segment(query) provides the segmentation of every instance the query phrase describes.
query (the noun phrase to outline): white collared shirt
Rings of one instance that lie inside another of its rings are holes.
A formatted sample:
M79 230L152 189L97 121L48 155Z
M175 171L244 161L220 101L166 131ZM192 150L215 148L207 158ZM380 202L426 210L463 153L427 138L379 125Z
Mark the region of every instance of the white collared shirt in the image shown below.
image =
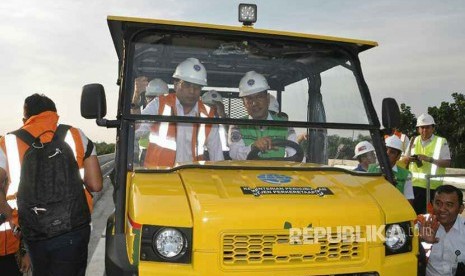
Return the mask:
M458 262L465 262L465 219L459 214L452 228L447 233L442 225L440 225L435 237L439 238L439 242L432 245L432 247L427 266L426 273L427 276L454 276L455 274ZM456 252L460 253L457 257Z
M192 151L192 136L193 128L191 123L177 123L176 140L176 162L189 162L193 160ZM224 160L222 148L218 130L218 125L212 125L212 127L206 141L206 147L208 151L210 160L217 161ZM144 115L158 115L159 105L159 98L157 97L148 104L140 113ZM184 116L195 117L199 114L197 102L193 108L189 113L185 114L184 109L176 96L176 110L177 116ZM136 138L149 134L151 124L142 124L136 131Z

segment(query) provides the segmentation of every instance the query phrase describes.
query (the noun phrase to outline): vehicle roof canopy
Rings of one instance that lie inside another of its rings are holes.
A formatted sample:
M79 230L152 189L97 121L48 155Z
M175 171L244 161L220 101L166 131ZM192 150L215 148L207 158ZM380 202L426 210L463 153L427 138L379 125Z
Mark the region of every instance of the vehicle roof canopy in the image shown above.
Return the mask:
M134 59L136 71L134 75L155 75L170 83L175 66L187 57L197 57L206 66L208 74L208 86L223 87L237 87L240 79L247 71L254 70L266 76L272 90L281 90L284 86L304 78L302 71L320 73L339 64L340 60L333 63L329 57L341 57L339 51L341 47L347 49L356 54L376 46L377 42L327 36L240 27L186 22L124 17L108 16L108 23L115 47L121 66L125 47L124 42L130 39L135 35L141 35L140 40L151 45L147 50L138 49L138 54ZM276 58L283 58L283 63L276 67ZM166 44L178 46L167 48ZM196 45L200 46L192 51Z

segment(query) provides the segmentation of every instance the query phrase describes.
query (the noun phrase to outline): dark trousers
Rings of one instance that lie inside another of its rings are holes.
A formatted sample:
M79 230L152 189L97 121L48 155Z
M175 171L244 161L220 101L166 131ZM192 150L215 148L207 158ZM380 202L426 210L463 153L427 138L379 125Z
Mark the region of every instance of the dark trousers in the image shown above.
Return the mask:
M0 274L3 276L20 276L23 274L21 273L20 273L18 265L15 256L15 254L8 254L10 255L0 256Z
M426 214L427 212L426 199L426 195L427 193L425 188L417 187L413 186L414 198L414 209L417 215L420 214ZM432 202L433 201L436 190L431 189L430 192L430 202Z
M27 241L27 246L31 259L34 276L40 276L44 275L51 276L58 276L63 275L70 276L74 275L79 276L84 276L86 271L88 251L88 246L90 235L90 226L88 225L84 227L62 235L45 240L35 241Z

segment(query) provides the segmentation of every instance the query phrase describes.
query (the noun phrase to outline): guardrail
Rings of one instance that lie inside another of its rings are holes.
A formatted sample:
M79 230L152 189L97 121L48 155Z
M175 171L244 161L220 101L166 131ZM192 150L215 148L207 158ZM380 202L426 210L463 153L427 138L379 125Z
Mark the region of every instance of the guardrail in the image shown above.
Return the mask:
M114 163L115 153L113 153L109 154L101 155L97 157L102 171L102 176L105 177L109 175L111 171L114 166Z
M430 200L431 181L432 178L440 178L440 180L444 180L444 178L452 178L465 177L465 174L449 174L431 175L428 174L425 176L427 184L426 187L426 204L427 206L430 201L431 199ZM461 190L463 190L462 188Z

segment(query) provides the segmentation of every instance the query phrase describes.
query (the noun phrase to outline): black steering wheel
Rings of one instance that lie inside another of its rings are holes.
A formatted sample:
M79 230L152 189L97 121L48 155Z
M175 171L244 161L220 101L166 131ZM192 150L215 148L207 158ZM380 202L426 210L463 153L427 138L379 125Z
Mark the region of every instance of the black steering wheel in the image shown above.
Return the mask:
M273 139L271 140L273 147L288 147L292 148L296 150L296 152L293 156L285 157L272 157L264 158L266 157L261 157L259 153L262 152L257 148L253 147L252 149L247 156L247 160L264 160L287 161L302 162L304 155L303 149L300 146L300 145L295 142L289 140L281 139Z

